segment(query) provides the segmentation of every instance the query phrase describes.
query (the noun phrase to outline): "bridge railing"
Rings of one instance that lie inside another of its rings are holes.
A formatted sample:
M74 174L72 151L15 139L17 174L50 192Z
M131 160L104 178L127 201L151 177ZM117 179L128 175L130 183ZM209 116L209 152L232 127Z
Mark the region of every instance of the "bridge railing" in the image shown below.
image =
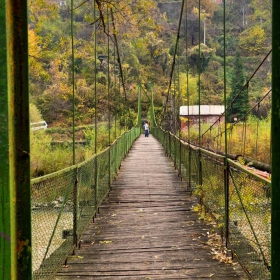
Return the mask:
M210 214L212 218L216 221L217 226L226 245L232 252L233 258L237 258L240 263L251 279L270 279L270 269L271 257L270 253L271 219L271 200L270 193L271 181L258 175L252 170L241 164L225 157L191 145L182 141L177 137L169 132L164 131L160 128L153 128L152 133L162 144L168 156L172 159L177 170L187 183L187 188L196 195L197 195L200 207L205 211L205 215Z
M134 128L130 131L124 133L117 139L106 149L83 163L69 167L58 172L38 178L32 180L32 230L33 234L32 238L33 274L33 279L50 279L60 266L64 264L67 257L79 244L81 236L83 232L91 221L98 210L98 208L110 190L110 185L121 164L122 160L128 152L135 139L140 135L141 130L138 128Z

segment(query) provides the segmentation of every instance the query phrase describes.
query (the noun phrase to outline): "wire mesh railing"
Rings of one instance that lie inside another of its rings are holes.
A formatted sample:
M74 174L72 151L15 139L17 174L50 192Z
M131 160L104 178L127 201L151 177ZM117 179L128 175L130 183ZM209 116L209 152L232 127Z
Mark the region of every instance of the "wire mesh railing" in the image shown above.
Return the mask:
M135 127L131 130L122 134L111 146L81 164L75 165L55 173L51 174L32 180L32 230L33 234L32 239L33 244L32 248L33 262L33 279L50 279L55 272L65 261L70 252L73 251L78 244L83 232L96 213L100 205L109 192L111 183L124 157L128 152L135 139L140 135L141 129Z
M271 258L270 254L271 218L271 196L270 194L271 182L265 178L260 176L253 170L223 155L219 155L206 150L193 146L188 143L182 141L177 137L169 132L165 131L158 127L153 128L153 134L161 143L167 154L174 162L181 175L187 182L187 188L197 196L200 203L203 207L214 219L225 243L232 253L232 257L236 257L248 275L251 279L260 280L270 279L270 272Z
M241 263L247 270L252 279L270 279L270 271L271 261L270 256L271 216L271 207L270 186L270 182L255 175L231 161L229 163L229 200L230 204L229 211L229 241L231 249L238 257Z

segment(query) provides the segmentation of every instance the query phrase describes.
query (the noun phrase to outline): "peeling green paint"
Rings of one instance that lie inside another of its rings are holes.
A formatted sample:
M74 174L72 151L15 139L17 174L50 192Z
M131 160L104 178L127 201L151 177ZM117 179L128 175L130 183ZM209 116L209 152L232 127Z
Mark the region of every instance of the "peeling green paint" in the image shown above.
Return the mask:
M0 230L1 234L0 239L0 279L10 279L11 273L11 248L10 225L10 207L9 202L10 198L9 189L9 146L8 123L8 107L7 66L7 50L6 43L7 45L6 32L6 5L4 0L0 0L0 23L1 21L0 30L0 86L0 150L0 179L1 177L0 186Z
M29 123L28 56L27 0L0 0L0 70L1 72L0 81L0 176L1 180L0 187L0 279L19 279L25 280L32 279L31 246L31 225L30 188Z

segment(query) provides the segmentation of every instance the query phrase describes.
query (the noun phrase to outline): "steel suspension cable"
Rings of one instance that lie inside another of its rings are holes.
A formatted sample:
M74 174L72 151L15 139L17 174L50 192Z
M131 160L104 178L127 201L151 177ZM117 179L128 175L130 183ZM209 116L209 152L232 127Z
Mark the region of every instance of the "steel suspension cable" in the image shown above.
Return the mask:
M137 123L140 128L142 126L142 122L141 117L142 117L141 106L141 86L142 85L138 84L138 118Z
M225 130L224 141L224 154L225 152L224 161L224 181L225 203L225 234L226 246L228 245L229 227L229 170L228 161L227 157L228 157L227 129L227 115L225 111L225 117L224 126ZM224 74L223 72L224 78L224 108L226 108L227 104L227 90L226 92L227 85L226 80L227 82L226 69L226 1L223 1L223 43L224 65Z
M120 53L119 49L118 40L116 34L116 30L115 21L112 8L110 8L112 23L113 29L113 33L114 43L116 47L117 57L117 61L119 66L120 76L122 84L123 89L124 91L125 101L127 101L127 99L125 87L124 77L123 72L122 65L120 57Z
M186 91L187 99L188 115L187 113L188 119L187 125L188 129L188 143L190 143L190 111L189 113L190 101L189 84L189 63L188 46L188 10L188 0L186 3L186 77L187 84Z
M152 123L153 121L152 125L153 127L157 126L156 118L155 117L154 102L154 84L152 83L150 84L151 94L151 101L150 99L151 103L152 119Z
M107 5L107 30L108 34L107 39L107 46L108 66L107 72L108 78L108 84L107 91L108 89L107 97L108 123L108 147L112 146L111 145L111 119L110 100L110 90L111 86L110 73L110 36L109 9ZM108 169L108 184L111 189L111 149L109 149L108 154L108 162L109 160Z
M198 34L199 40L198 57L198 93L199 117L199 147L201 147L201 29L201 0L198 1L199 5L198 9L199 17L199 21Z
M111 118L110 101L110 90L111 86L110 73L110 39L108 35L107 37L107 47L108 65L107 74L108 78L107 95L108 116L108 123L109 127L108 136L108 145L110 145L111 139ZM107 6L107 17L108 23L107 30L108 34L110 34L109 17L109 11Z
M226 112L231 109L232 105L234 102L239 96L242 92L248 85L248 84L253 78L260 68L268 58L269 56L272 52L272 50L270 50L261 62L253 73L243 86L235 97L231 102L230 104L226 105L225 110L213 124L203 133L203 135L209 131L210 129L210 128L214 127L217 122L221 120L222 117L227 115Z
M245 151L246 146L246 142L247 130L247 119L245 116L243 120L245 121L243 123L245 127L244 128L244 132L243 147L243 156L245 156L246 150ZM249 91L249 85L248 83L247 92L246 90L247 97L248 99ZM226 133L226 128L225 131Z
M147 90L141 85L140 84L142 91L143 89L143 92L146 96L148 100L148 102L151 102L151 99L149 95L148 94Z
M188 38L188 1L186 1L186 35L185 33L186 41L185 45L186 51L186 80L187 84L186 88L187 106L188 110L187 119L188 117L187 124L187 132L188 130L187 139L187 140L190 145L190 114L189 110L190 104L189 82L189 65ZM192 158L191 157L192 153L190 147L188 147L188 187L191 189L192 180L191 175Z
M255 154L256 158L257 160L258 154L258 143L257 139L258 141L259 131L259 118L257 118L257 122L256 135L256 144L255 148L256 156ZM260 105L258 104L257 116L259 116L259 113Z
M181 132L180 115L180 107L181 101L182 97L181 99L180 81L180 59L178 55L177 59L178 57L178 98L177 111L176 120L178 128L178 134L180 138L181 136Z
M94 153L97 154L97 139L98 133L97 120L97 75L96 71L97 67L97 49L96 51L97 45L97 31L96 12L96 1L94 0L94 40L94 80L94 97L95 115L94 119L95 127L95 144ZM97 168L97 162L96 164L96 170Z
M180 38L181 22L182 24L183 11L185 0L183 0L182 3L180 14L179 23L177 32L177 36L176 40L174 53L173 56L173 60L170 74L169 81L168 90L165 104L163 109L161 122L166 112L166 108L169 101L169 97L172 84L173 74L175 68L176 58L177 50L178 46L178 42Z
M74 166L76 161L75 158L76 158L75 153L75 71L74 73L75 68L75 64L74 47L74 9L73 11L74 5L74 0L71 0L71 60L72 66L71 64L72 77L71 75L72 83L72 152L73 154L72 163Z
M247 111L239 120L235 121L232 125L233 126L237 124L247 117L256 107L260 105L260 103L273 91L270 89L255 105L248 110ZM224 131L222 131L221 134L216 135L213 139L219 136L224 133L226 132ZM226 130L230 129L231 128L226 128Z
M122 65L120 57L120 53L119 48L118 41L116 33L116 28L114 16L112 8L110 8L111 17L112 21L113 35L114 40L113 40L116 47L117 56L118 66L119 64L120 77L120 81L121 81L124 94L124 101L126 106L128 110L129 118L131 120L130 108L128 104L127 95L125 85L124 77L123 72Z
M224 69L223 67L224 73L223 72L224 78L224 90L223 94L224 102L224 108L226 108L227 104L227 83L226 64L226 1L223 1L223 38L224 36L223 45L224 63ZM227 114L225 110L225 122L224 120L225 135L224 139L225 143L224 154L225 152L225 160L227 160L228 149L228 145L227 140L228 140L227 131Z
M170 132L171 130L174 135L175 133L175 129L176 125L175 120L175 109L176 105L175 94L176 89L175 86L176 67L176 60L175 63L173 78L172 97L172 112L171 116L172 120L172 124L170 126Z
M116 48L114 43L114 71L113 69L114 77L114 121L115 129L114 131L115 137L114 137L116 140L117 136L117 114L116 105L116 101L117 93L116 95L117 90L117 86L116 73L115 64L116 66Z

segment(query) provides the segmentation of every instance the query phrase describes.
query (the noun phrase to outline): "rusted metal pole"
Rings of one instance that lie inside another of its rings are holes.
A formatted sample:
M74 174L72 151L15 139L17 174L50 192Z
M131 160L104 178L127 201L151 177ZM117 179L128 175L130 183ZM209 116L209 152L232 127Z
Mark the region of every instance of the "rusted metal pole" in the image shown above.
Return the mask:
M280 4L280 0L273 0L272 5L272 105L271 144L272 158L271 162L272 176L271 216L271 227L272 225L271 234L271 279L274 280L280 279L280 226L280 171L280 149L279 145L280 129L280 17L279 19Z
M30 154L29 131L29 99L28 76L28 39L27 16L27 0L12 0L8 1L0 0L0 69L0 150L0 211L1 215L0 224L0 279L32 279L31 246L30 176Z

